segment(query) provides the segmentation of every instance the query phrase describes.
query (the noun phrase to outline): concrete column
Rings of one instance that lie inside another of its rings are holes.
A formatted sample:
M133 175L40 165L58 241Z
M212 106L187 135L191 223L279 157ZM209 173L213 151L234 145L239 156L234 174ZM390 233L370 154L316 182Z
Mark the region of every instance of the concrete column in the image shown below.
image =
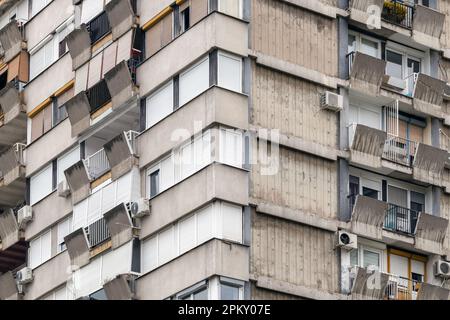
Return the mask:
M432 118L431 123L431 143L433 147L435 147L439 148L440 146L440 130L442 126L442 122L441 120L436 118Z
M434 50L430 50L430 75L435 78L439 78L439 68L440 54L439 52Z
M432 215L440 217L440 204L441 200L442 190L441 188L436 186L432 186Z
M349 75L349 70L347 54L348 54L348 21L342 17L338 17L339 44L339 77L342 79L348 79Z

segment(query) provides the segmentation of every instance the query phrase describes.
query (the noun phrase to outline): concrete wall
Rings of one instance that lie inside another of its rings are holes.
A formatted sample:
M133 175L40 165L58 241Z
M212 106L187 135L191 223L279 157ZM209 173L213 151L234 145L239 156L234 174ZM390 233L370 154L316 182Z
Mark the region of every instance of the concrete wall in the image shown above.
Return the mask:
M158 195L151 200L151 212L150 216L143 218L141 228L140 238L143 239L169 224L179 219L185 215L201 207L207 203L215 199L219 199L242 205L248 205L248 173L244 170L217 163L213 163L195 174Z
M295 285L303 286L332 293L338 291L339 271L339 263L337 251L335 251L335 234L333 233L256 213L252 217L252 236L250 273L259 277L270 277L274 279Z
M38 170L63 152L70 149L76 142L76 139L71 137L71 127L70 120L67 118L56 127L27 147L26 152L27 165L26 168L26 175L29 176Z
M140 87L140 95L145 96L164 82L178 73L214 48L220 48L242 56L247 56L248 48L248 25L244 22L216 12L211 14L177 38L141 65L137 72L137 82Z
M36 299L59 286L68 281L70 275L69 271L70 263L70 259L67 251L66 251L54 257L42 265L33 270L34 280L30 284L26 285L25 290L26 293L23 299L32 300Z
M287 207L291 209L299 210L306 214L316 215L325 218L332 218L337 219L338 206L337 201L338 198L337 163L282 147L279 148L279 165L278 172L273 175L261 175L263 166L259 163L252 166L250 186L250 197L277 205ZM257 147L254 144L253 149Z
M218 123L230 126L235 128L248 129L248 100L247 96L218 87L211 87L211 88L173 113L140 135L138 139L138 146L140 158L139 163L141 168L145 167L162 155L168 152L180 143L180 141L171 139L172 135L182 130L192 136L214 123Z
M251 123L264 128L273 129L279 129L280 133L301 138L307 141L335 148L337 148L338 136L338 114L334 112L320 109L320 97L327 89L304 80L263 67L255 65L253 69L253 85Z
M56 191L51 194L33 206L33 220L27 224L25 231L25 238L27 241L31 239L43 230L47 229L49 227L65 217L72 212L72 201L70 196L66 198L59 197Z
M254 300L303 300L299 297L298 297L280 292L270 290L257 287L255 284L252 284L251 289L251 299Z
M287 3L284 1L262 0L252 0L251 35L251 39L252 49L274 57L275 57L333 76L337 76L338 72L338 47L337 24L336 20L326 17Z
M176 259L145 275L137 280L137 299L148 300L164 299L214 275L218 275L228 277L239 280L248 281L249 277L248 271L249 255L249 248L238 244L227 243L214 239L190 251Z
M171 0L162 0L154 1L142 0L138 0L138 13L140 17L141 25L143 25L153 18L154 17L164 9L169 6L175 1Z
M37 15L26 25L26 34L28 49L31 49L35 46L69 18L74 14L73 0L56 0L58 1L53 1Z
M24 91L24 101L27 107L27 112L29 112L52 95L59 89L74 78L75 74L72 70L72 61L69 53L66 53L65 55L29 83Z

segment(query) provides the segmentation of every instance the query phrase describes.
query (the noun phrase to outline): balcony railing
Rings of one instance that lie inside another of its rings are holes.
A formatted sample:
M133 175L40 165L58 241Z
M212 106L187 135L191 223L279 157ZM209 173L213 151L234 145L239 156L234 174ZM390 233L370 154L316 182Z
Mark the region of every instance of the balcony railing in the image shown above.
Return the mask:
M417 142L402 138L400 137L392 136L388 138L385 144L383 155L383 158L403 165L410 166L412 165L418 144Z
M2 178L9 172L19 165L25 165L24 152L26 145L21 143L16 143L15 145L0 155L0 178Z
M422 282L390 274L389 277L388 284L386 288L386 299L391 300L416 300L419 289Z
M405 28L412 29L413 25L414 6L408 4L403 1L397 0L386 0L383 7L382 16L381 14L382 19L391 23Z
M106 219L102 218L93 223L87 227L86 228L86 232L88 236L89 243L91 248L96 246L104 242L110 238L111 236L105 220Z
M137 155L138 152L137 147L137 137L139 134L140 133L135 131L131 130L126 132L125 133L130 151L132 154Z
M391 231L400 233L405 234L410 236L414 236L416 232L417 223L420 213L420 212L399 206L389 203L385 218L384 228Z
M91 113L95 112L111 100L111 96L106 82L103 78L102 80L87 90L87 95L91 109Z
M106 12L104 11L96 17L89 22L86 26L89 32L91 40L91 44L95 43L108 33L110 32L111 28L110 26L108 17Z
M89 174L90 178L94 180L100 177L104 174L110 170L110 165L105 151L103 148L98 151L90 156L86 159L84 161Z

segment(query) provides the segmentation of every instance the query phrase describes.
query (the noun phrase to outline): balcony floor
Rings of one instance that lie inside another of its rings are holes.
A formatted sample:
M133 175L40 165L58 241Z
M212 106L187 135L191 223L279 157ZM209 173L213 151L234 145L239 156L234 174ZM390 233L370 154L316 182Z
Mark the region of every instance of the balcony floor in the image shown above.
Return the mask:
M5 250L0 250L0 273L16 269L17 268L26 263L26 259L28 248L28 242L24 241L20 241Z

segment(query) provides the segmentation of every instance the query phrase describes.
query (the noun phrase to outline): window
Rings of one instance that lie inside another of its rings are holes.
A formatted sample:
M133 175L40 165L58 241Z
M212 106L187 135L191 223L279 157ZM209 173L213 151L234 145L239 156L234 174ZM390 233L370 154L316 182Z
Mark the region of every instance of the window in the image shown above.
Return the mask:
M145 273L158 267L213 238L225 239L239 243L242 243L242 207L230 204L221 201L217 201L176 222L171 226L166 229L159 232L142 242L142 268Z
M221 283L220 286L220 299L223 300L239 300L241 299L241 295L242 287L237 286L226 283Z
M206 58L180 75L179 90L179 95L180 107L197 96L201 93L209 88L209 58Z
M219 11L226 14L239 18L242 18L243 14L242 13L243 11L242 0L231 0L233 1L227 0L219 0Z
M189 29L190 25L190 7L186 7L183 11L180 12L180 33L182 33Z
M28 266L33 269L40 265L51 258L51 229L45 233L39 236L30 242L29 252L28 257Z
M220 162L234 166L238 167L242 167L243 161L243 142L242 144L243 137L242 132L237 130L231 129L220 129Z
M80 160L80 149L78 145L77 147L73 149L57 159L57 183L58 185L61 181L65 180L65 176L64 171L73 165Z
M382 261L383 254L383 250L372 247L373 246L363 245L359 245L357 249L350 250L350 262L352 266L359 266L364 268L368 268L374 270L382 271L384 269Z
M415 300L418 291L426 273L427 258L423 256L418 255L407 252L394 249L389 249L388 252L389 257L388 272L393 275L398 277L397 281L399 289L408 295L408 298Z
M386 59L387 63L386 67L387 69L386 73L391 76L396 78L403 79L403 75L402 62L403 58L401 54L395 52L387 49L386 54Z
M51 0L32 0L31 3L31 16L33 16L35 15L50 3L53 1Z
M148 129L164 118L168 115L172 113L174 108L174 96L173 98L174 90L173 81L171 80L160 89L156 92L147 98L146 103L146 118L147 116L146 125Z
M159 169L150 174L150 198L154 197L155 196L159 193Z
M81 23L86 23L90 21L99 14L103 11L104 5L104 0L83 0L81 10Z
M54 54L54 40L51 36L50 39L38 49L35 51L30 52L30 80L34 78L48 67L54 60L55 55Z
M180 293L175 296L174 299L177 300L208 300L209 281L202 281L202 282L188 289L184 290Z
M48 195L53 191L53 177L52 168L54 167L50 164L47 166L38 173L34 175L30 178L30 204L33 205L41 200Z
M242 58L237 56L223 53L219 51L218 58L218 85L224 88L238 92L242 92Z
M67 90L60 95L53 99L53 126L55 126L67 118L68 114L65 106L66 102L70 100L74 95L74 88L73 86Z
M60 57L64 55L68 50L67 44L66 37L74 28L74 25L71 18L69 23L64 24L56 30L57 34L56 37L58 53L57 57Z
M72 232L72 217L70 216L71 217L67 218L59 223L58 222L57 229L57 253L59 253L67 249L63 238Z
M350 31L348 38L348 53L354 52L358 51L376 58L381 58L381 42L374 38L363 35Z

